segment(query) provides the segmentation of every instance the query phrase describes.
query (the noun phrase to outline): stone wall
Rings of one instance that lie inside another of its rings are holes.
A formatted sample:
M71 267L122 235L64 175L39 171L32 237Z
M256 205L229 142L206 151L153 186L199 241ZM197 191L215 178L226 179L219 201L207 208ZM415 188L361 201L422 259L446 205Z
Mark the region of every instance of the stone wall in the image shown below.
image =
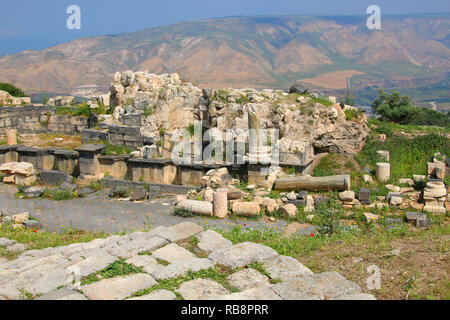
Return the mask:
M29 106L3 107L0 108L0 133L1 135L5 134L8 129L16 129L20 133L28 134L39 133L47 133L71 135L80 135L83 129L88 128L88 118L79 116L61 115L56 115L56 107L41 106L37 106L27 105Z
M37 171L57 171L88 180L97 180L109 176L117 180L129 179L134 182L141 182L149 184L159 184L192 186L197 187L202 185L202 177L206 175L208 171L225 167L231 172L235 172L240 177L254 171L258 177L262 165L256 165L250 166L246 164L239 165L223 164L218 164L178 165L167 159L153 159L131 158L127 155L112 156L102 155L105 145L86 144L73 151L51 148L34 148L15 145L11 146L0 146L0 165L9 162L31 162ZM280 163L280 167L295 167L299 174L308 169L310 163L303 165L297 165L289 163Z

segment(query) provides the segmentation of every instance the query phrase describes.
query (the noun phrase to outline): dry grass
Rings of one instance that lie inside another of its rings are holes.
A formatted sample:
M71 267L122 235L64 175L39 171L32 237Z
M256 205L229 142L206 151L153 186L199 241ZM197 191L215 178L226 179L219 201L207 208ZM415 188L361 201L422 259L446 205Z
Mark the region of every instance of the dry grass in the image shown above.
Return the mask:
M30 147L38 147L43 148L54 147L64 149L69 149L71 150L78 147L82 145L81 140L81 136L72 136L57 134L35 134L31 135L27 135L21 136L21 140L23 145ZM64 140L61 142L55 141L55 138L61 138Z
M345 70L323 74L314 78L304 79L300 79L299 81L311 84L320 87L328 89L347 89L347 81L351 78L356 75L361 75L366 73L355 70Z
M314 272L337 271L348 279L357 283L365 291L373 294L380 300L434 299L450 299L450 278L449 243L450 237L447 226L447 233L443 234L427 231L413 230L410 232L418 234L398 239L384 239L376 235L359 238L357 243L332 243L317 250L307 257L302 257L300 261L311 268ZM370 275L367 271L368 267L374 265L378 266L381 274L381 290L368 290L366 281ZM398 255L393 254L392 250L400 250Z

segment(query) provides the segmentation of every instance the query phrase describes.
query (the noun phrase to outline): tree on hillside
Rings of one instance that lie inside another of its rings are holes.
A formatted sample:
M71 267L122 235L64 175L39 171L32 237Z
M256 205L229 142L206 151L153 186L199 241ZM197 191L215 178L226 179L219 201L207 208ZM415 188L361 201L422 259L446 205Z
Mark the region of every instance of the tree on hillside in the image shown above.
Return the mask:
M16 97L26 97L25 93L20 89L9 83L0 83L0 90L6 91L7 92L13 96Z
M414 107L411 102L409 96L401 96L400 93L395 91L390 94L385 93L383 90L379 90L379 94L377 98L373 101L372 107L375 112L380 115L382 120L385 121L394 122L402 124L409 124L409 117Z
M379 115L383 121L393 122L406 125L410 124L417 125L432 125L444 127L450 127L450 120L449 116L443 113L430 109L415 107L408 96L403 96L398 92L394 91L389 94L380 89L378 97L374 101L372 105L373 110Z

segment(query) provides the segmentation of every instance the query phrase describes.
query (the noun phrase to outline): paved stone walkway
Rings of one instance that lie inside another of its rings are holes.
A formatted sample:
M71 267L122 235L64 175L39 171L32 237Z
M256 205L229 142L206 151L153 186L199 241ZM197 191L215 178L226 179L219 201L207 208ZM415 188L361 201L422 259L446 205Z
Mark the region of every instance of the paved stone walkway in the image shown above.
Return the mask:
M376 299L372 295L364 294L359 286L335 272L313 273L298 261L290 257L278 255L276 251L269 247L249 242L233 244L219 234L211 230L204 231L203 227L188 221L171 227L159 226L147 232L137 232L122 236L117 236L61 247L25 251L15 260L0 263L0 299L23 299L30 295L41 300L119 300L128 299L151 300L172 300L177 297L189 300L310 300L338 299L353 300L359 299L370 300ZM213 268L217 265L228 267L228 274L225 281L221 283L201 277L184 281L181 285L163 290L156 290L158 282L169 279L183 277L190 271L196 272ZM127 263L142 268L141 272L104 279L97 277L98 281L91 283L84 282L85 277L100 271L118 259L126 259ZM267 275L251 268L251 263L260 262L267 271ZM196 245L187 242L193 235L199 240ZM143 252L148 254L138 255Z
M51 231L60 231L69 227L89 231L103 231L109 233L114 233L124 230L129 231L146 229L152 227L173 225L180 222L189 221L203 225L207 225L224 229L228 229L236 225L240 225L244 228L269 228L282 231L286 224L285 221L280 220L273 223L248 219L219 219L207 217L199 217L185 218L174 216L172 212L174 203L173 197L140 203L124 202L108 199L107 194L100 192L83 199L78 199L62 201L58 201L43 199L15 199L16 187L0 183L0 209L6 210L11 214L26 212L40 221L45 229Z

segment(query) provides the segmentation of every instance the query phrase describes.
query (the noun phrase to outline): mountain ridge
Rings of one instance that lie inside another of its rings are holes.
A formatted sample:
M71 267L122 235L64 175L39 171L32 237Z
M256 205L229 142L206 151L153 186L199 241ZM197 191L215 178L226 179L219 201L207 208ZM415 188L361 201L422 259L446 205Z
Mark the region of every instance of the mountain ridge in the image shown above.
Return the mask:
M201 87L226 87L285 88L297 80L326 91L338 94L349 85L357 91L365 90L405 83L405 88L418 88L422 85L436 84L446 79L450 70L450 12L437 14L383 15L382 30L369 31L365 25L366 16L299 16L289 15L238 17L228 17L180 22L173 24L144 29L136 32L81 38L42 50L28 50L17 54L0 57L0 81L11 82L31 93L40 92L72 93L78 87L94 84L106 90L114 72L129 69L165 73L178 72L185 78Z

